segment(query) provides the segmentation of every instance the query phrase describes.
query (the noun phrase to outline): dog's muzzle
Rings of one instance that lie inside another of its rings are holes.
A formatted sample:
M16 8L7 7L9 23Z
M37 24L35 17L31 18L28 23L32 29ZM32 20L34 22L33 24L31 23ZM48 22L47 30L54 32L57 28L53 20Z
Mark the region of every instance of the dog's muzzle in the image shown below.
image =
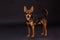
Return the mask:
M27 18L27 20L30 20L30 18Z

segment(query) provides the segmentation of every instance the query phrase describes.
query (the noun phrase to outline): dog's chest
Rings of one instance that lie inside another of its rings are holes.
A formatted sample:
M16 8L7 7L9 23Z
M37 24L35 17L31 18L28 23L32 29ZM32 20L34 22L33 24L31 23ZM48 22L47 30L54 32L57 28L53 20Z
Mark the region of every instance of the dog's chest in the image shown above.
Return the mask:
M33 24L33 20L29 20L29 22L27 19L26 23L29 24Z

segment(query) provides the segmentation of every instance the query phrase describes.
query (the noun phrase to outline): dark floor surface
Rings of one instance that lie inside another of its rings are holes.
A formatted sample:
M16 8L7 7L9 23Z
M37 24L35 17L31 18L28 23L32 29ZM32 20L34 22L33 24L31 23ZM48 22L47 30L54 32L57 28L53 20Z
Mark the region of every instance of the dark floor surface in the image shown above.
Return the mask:
M0 26L0 40L56 40L60 40L60 26L49 26L47 27L48 31L48 36L44 38L45 37L41 36L41 26L36 26L35 29L36 34L35 32L35 38L33 39L30 38L30 39L27 38L27 26L25 25L13 25L15 26L10 25L6 26L7 25L3 26Z

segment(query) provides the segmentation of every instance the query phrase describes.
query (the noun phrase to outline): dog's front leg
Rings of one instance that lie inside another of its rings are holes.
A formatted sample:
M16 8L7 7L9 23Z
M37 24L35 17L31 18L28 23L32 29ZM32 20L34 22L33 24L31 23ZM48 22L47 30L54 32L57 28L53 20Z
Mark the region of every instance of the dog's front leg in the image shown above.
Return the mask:
M34 30L34 26L33 22L31 22L32 34L31 38L32 37L33 39L35 34Z
M31 26L32 30L32 36L31 36L33 39L35 34L34 30L34 26Z
M27 33L27 37L30 37L30 28L28 24L27 23L28 28Z

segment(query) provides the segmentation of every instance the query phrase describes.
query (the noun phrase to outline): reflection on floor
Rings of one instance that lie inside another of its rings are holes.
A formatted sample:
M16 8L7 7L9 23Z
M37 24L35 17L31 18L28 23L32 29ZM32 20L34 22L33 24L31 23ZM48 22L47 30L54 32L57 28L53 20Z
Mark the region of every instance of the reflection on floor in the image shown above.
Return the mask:
M19 25L21 26L15 25L17 26L0 26L0 40L60 40L60 27L58 26L48 26L48 36L46 37L41 36L41 26L37 26L35 29L36 34L35 32L35 38L34 39L30 38L27 38L27 26L25 25Z

